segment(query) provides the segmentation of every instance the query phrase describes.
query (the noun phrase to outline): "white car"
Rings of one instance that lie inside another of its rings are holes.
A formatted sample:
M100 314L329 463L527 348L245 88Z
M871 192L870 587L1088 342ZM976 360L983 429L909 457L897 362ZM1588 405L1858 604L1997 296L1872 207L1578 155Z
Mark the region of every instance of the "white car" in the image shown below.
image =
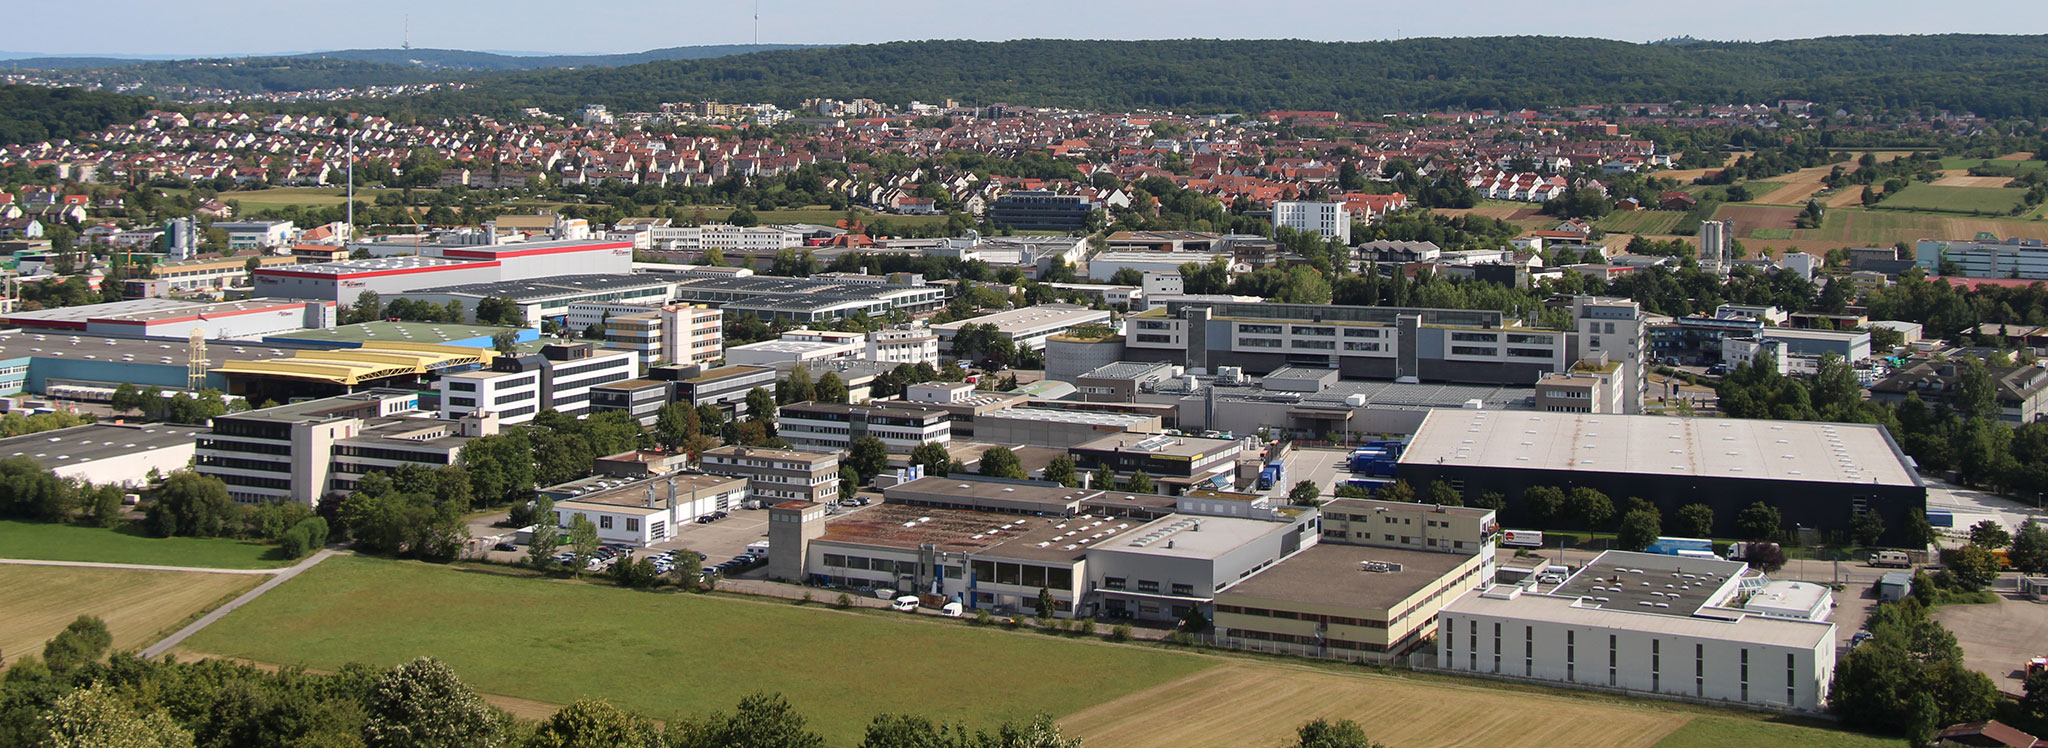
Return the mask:
M919 597L912 595L904 595L894 599L890 605L894 610L906 612L914 612L918 609L919 603Z

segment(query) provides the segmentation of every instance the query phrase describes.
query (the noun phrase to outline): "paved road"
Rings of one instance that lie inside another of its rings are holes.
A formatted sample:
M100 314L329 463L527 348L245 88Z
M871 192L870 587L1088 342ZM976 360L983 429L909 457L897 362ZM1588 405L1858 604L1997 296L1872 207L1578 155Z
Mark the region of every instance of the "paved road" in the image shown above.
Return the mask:
M0 564L47 566L59 566L162 571L204 573L241 574L248 575L273 575L288 571L283 569L226 569L218 568L128 564L95 562L12 559L0 558Z
M324 549L296 565L274 573L272 577L248 592L210 612L170 636L143 650L143 658L151 658L161 655L224 616L338 552L331 549Z

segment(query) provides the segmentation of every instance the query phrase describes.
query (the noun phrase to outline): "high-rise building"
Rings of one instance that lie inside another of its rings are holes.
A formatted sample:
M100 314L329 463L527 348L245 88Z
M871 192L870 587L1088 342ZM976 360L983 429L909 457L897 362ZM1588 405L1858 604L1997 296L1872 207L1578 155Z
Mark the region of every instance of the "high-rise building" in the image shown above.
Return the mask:
M1272 224L1276 227L1286 227L1299 232L1315 233L1327 240L1337 240L1349 245L1351 236L1351 215L1342 202L1282 201L1275 203Z

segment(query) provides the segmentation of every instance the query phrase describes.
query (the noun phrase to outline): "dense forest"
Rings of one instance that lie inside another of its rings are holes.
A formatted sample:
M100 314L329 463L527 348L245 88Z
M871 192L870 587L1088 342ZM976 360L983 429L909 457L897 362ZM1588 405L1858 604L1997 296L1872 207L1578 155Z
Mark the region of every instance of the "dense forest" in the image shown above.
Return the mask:
M147 99L75 89L53 89L29 86L0 85L0 145L34 142L59 137L66 138L101 129L111 124L131 122L139 118L149 105Z
M335 50L275 57L286 60L345 60L403 66L460 70L522 70L629 65L666 60L701 59L776 50L819 48L833 45L779 44L739 44L668 47L631 53L580 55L515 55L452 49L357 49ZM172 61L103 57L71 57L49 56L0 60L0 64L18 70L72 70L88 68L126 68ZM252 56L232 59L245 61L268 58ZM180 62L195 62L199 60L176 60Z
M484 81L477 89L389 103L426 112L499 111L526 105L561 107L590 101L638 111L677 99L764 100L792 107L808 97L867 97L898 103L914 99L1121 109L1153 107L1182 110L1255 112L1270 109L1336 109L1359 113L1446 108L1503 108L1636 101L1754 102L1796 98L1840 104L1967 109L1992 117L2048 114L2048 36L1932 35L1838 37L1757 43L1709 42L1674 46L1562 37L1433 38L1347 43L1265 40L910 42L785 51L703 60L668 61L614 68L522 73Z

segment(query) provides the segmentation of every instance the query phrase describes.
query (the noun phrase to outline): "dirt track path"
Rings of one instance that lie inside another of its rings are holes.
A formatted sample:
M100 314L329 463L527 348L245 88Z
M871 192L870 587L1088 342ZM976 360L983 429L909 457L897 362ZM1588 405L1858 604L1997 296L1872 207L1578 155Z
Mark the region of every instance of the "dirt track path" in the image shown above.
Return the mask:
M272 577L248 592L206 614L197 620L162 640L143 650L141 656L151 658L161 655L227 614L252 601L271 589L289 580L339 552L331 549L323 549L300 563L286 569L274 571Z
M96 562L34 560L28 559L8 559L0 558L0 564L120 569L198 573L260 575L277 575L291 570L289 569L228 569L218 568L128 564Z

